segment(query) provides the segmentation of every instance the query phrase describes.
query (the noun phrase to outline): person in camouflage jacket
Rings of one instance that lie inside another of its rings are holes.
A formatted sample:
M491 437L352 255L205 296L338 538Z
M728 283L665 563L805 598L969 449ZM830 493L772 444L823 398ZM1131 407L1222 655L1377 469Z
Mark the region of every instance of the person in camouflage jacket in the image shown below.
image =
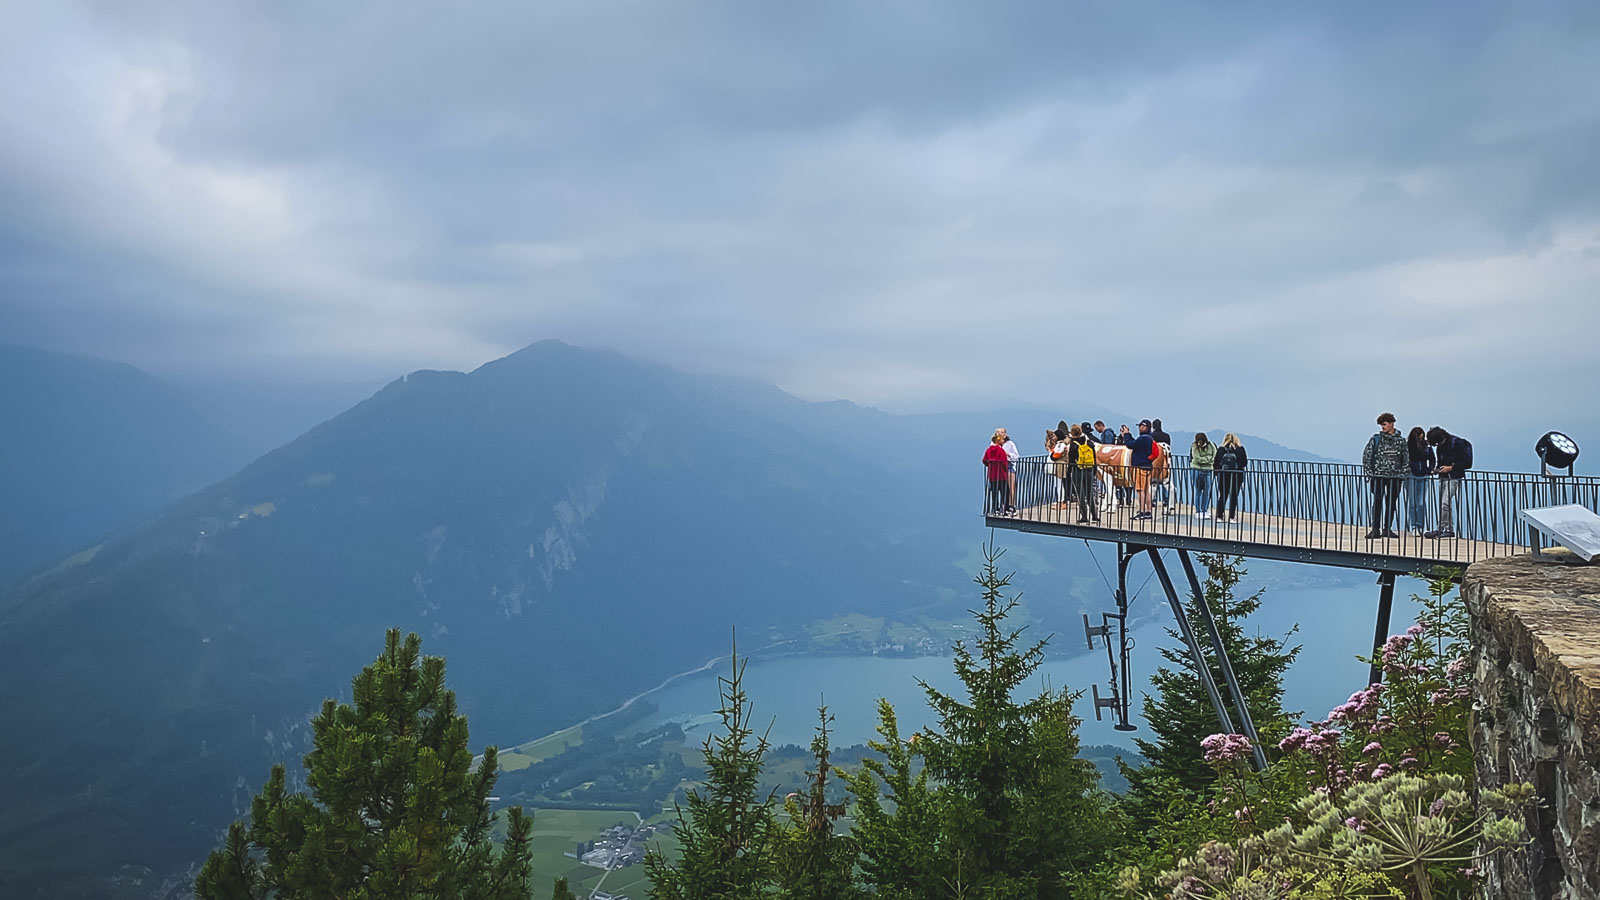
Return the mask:
M1393 527L1401 487L1410 471L1409 448L1405 437L1397 430L1395 415L1385 411L1376 419L1380 430L1371 437L1363 453L1363 471L1370 480L1373 494L1371 529L1366 536L1368 540L1397 537Z

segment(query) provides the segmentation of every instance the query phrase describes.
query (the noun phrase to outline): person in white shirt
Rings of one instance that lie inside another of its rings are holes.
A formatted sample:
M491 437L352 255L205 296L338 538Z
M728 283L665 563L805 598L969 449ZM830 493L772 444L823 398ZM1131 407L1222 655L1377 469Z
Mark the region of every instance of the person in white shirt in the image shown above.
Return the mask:
M1006 511L1011 514L1016 512L1017 483L1016 466L1021 454L1015 443L1009 437L1007 430L1003 427L997 429L996 433L1003 439L1002 446L1008 458L1008 507Z

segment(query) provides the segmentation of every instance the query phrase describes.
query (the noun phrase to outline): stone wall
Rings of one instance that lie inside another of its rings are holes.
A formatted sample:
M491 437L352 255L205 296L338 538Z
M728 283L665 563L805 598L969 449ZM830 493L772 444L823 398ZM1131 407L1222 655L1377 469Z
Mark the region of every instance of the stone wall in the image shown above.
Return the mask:
M1464 591L1472 622L1475 672L1473 738L1479 783L1488 787L1523 781L1535 785L1540 804L1527 821L1534 842L1525 852L1495 861L1489 871L1490 899L1600 898L1600 565L1580 566L1537 560L1527 556L1476 563L1467 572Z

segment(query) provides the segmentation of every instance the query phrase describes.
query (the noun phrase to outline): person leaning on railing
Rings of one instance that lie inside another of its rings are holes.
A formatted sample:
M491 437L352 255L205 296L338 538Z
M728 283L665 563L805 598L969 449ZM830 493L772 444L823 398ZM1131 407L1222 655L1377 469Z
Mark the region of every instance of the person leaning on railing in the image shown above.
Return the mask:
M1392 413L1384 412L1376 418L1380 430L1370 438L1363 452L1363 469L1370 482L1372 493L1371 528L1366 536L1368 540L1399 537L1392 528L1401 488L1410 472L1410 458L1406 439L1396 430L1396 419Z
M1427 442L1437 448L1438 474L1440 480L1439 499L1439 529L1426 533L1428 538L1452 538L1456 536L1454 528L1454 514L1458 505L1462 481L1473 463L1472 444L1466 439L1449 433L1441 427L1435 426L1426 433Z
M982 458L987 480L986 513L1003 515L1012 511L1008 503L1009 489L1009 459L1003 445L1006 440L1004 430L997 430L992 436L990 445L986 450Z
M1407 438L1410 469L1410 474L1407 480L1407 528L1419 536L1428 530L1429 503L1432 493L1432 477L1435 473L1437 464L1435 453L1431 445L1427 443L1425 431L1421 426L1411 428Z
M1204 432L1195 435L1190 455L1190 466L1193 473L1194 491L1194 504L1197 519L1211 519L1213 468L1217 449Z

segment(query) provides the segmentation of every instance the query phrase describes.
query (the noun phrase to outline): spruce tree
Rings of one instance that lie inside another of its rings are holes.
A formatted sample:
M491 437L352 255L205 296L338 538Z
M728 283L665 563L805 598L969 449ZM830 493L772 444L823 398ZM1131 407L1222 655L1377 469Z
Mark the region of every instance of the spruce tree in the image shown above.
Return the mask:
M1159 667L1151 680L1156 692L1144 696L1141 710L1154 739L1135 740L1146 765L1123 770L1131 783L1124 806L1138 829L1157 823L1173 799L1184 801L1200 795L1214 780L1217 772L1204 761L1199 741L1221 730L1216 714L1200 680L1191 655L1177 630L1169 628L1167 633L1180 644L1160 650L1168 665ZM1257 728L1267 738L1284 733L1289 716L1283 708L1283 676L1300 650L1285 639L1246 633L1243 622L1260 607L1263 589L1241 599L1234 594L1246 571L1241 558L1202 554L1197 557L1208 573L1202 587ZM1206 659L1214 673L1220 673L1197 604L1191 595L1184 609L1196 634L1201 636ZM1237 709L1226 683L1216 674L1217 687L1230 711ZM1174 789L1186 797L1173 796Z
M552 900L578 900L577 896L569 889L567 878L555 878Z
M291 900L295 898L435 898L442 900L520 900L529 897L531 819L518 808L508 810L505 842L497 848L490 833L495 820L488 801L497 776L496 749L489 746L477 766L468 747L467 720L457 712L454 693L444 688L444 660L420 655L420 637L411 633L402 643L398 629L388 631L384 653L354 679L350 705L328 700L312 723L314 749L304 758L309 793L289 792L284 766L274 766L265 787L253 801L249 824L233 823L221 848L211 854L196 879L195 895L203 900Z
M844 777L854 799L852 834L860 849L860 869L863 880L880 900L916 900L943 895L938 862L943 848L941 800L930 786L914 744L901 738L895 711L887 700L879 699L878 738L868 741L868 748L877 755L864 758L861 769Z
M681 847L676 864L654 849L646 855L645 866L653 885L648 895L655 900L750 900L765 896L774 885L776 825L773 794L761 798L759 788L764 759L770 744L765 733L757 737L750 723L750 705L741 685L745 664L734 648L730 678L720 678L722 733L708 736L702 750L706 775L701 787L690 790L683 805L678 805L674 834Z
M807 772L807 790L802 794L790 795L785 804L790 820L779 845L778 860L779 897L785 900L852 900L865 895L853 882L858 854L853 835L836 833L837 824L846 811L846 803L829 801L830 748L828 725L833 719L825 704L819 707L819 724L811 746L815 768Z
M1040 667L1048 638L1021 647L1023 628L1010 628L1006 622L1020 600L1003 596L1012 576L1000 576L996 564L1003 553L992 546L984 548L985 564L976 581L982 590L984 608L974 611L979 632L971 649L962 641L954 646L954 667L966 690L964 699L922 683L938 722L918 745L929 777L938 784L943 818L939 860L944 893L991 898L1060 898L1068 896L1068 879L1092 863L1092 848L1100 843L1102 805L1094 765L1077 757L1079 720L1070 713L1075 695L1046 688L1031 700L1018 700L1016 694Z

